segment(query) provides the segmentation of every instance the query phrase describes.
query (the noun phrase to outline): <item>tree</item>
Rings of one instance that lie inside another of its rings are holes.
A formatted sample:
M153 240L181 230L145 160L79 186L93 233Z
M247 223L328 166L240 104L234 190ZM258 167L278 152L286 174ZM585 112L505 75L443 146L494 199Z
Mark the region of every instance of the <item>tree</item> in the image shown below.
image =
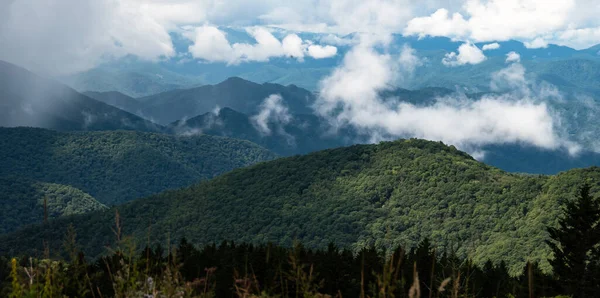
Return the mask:
M590 195L590 186L586 184L581 187L577 199L566 202L563 216L559 220L559 228L548 228L549 235L551 240L546 241L553 253L554 258L549 261L556 277L567 292L574 297L589 297L598 286L593 281L594 249L600 242L600 202Z

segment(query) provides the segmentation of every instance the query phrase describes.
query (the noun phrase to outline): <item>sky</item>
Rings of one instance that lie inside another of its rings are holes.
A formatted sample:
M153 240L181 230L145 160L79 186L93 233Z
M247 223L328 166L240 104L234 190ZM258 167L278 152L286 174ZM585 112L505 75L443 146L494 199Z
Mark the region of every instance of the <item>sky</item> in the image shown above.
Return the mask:
M509 86L511 91L503 95L490 95L477 102L466 101L464 97L440 98L434 106L421 107L404 104L390 106L380 94L391 83L410 75L422 62L415 50L406 45L398 56L386 52L394 34L424 38L435 36L447 37L462 43L455 51L448 52L440 62L448 68L481 63L487 59L485 52L500 47L497 42L515 39L532 48L546 47L550 43L581 49L600 43L600 1L592 0L269 0L262 1L224 0L2 0L0 4L0 59L45 73L66 74L88 70L108 60L131 55L150 61L158 61L180 55L173 46L172 33L176 33L191 41L186 54L199 62L233 65L251 61L266 62L275 57L287 57L301 62L305 59L326 59L338 55L339 46L350 46L340 65L321 81L315 113L328 118L335 125L351 125L373 132L373 141L386 136L414 136L443 141L466 148L482 156L481 146L500 143L523 143L549 149L564 148L576 153L580 146L565 137L557 115L546 105L547 97L556 94L525 79L526 70L520 63L519 53L510 53L506 58L506 67L491 76L490 87ZM285 99L274 96L265 99L265 112L254 117L262 121L272 116L287 122L290 118L283 115ZM247 31L253 42L237 42L226 33L227 26ZM302 32L319 33L322 38L314 40L300 38ZM474 44L481 42L487 43L480 48Z
M543 47L550 43L565 45L578 49L594 46L600 39L600 2L593 0L331 0L266 0L262 1L230 0L2 0L0 6L0 59L48 72L75 72L92 68L106 59L130 54L153 61L176 55L169 32L179 32L194 42L189 51L195 59L225 62L233 64L245 61L264 61L270 57L290 56L296 59L307 57L321 59L336 55L336 43L350 42L341 37L357 32L379 35L381 39L392 33L423 37L432 36L444 36L467 42L505 41L511 39L521 40L531 47ZM302 40L292 33L282 40L273 37L268 30L276 27L287 29L291 32L314 32L330 34L329 44L316 44L312 41ZM218 28L228 26L244 28L256 39L256 44L232 44L227 39L227 35ZM463 63L455 57L449 63Z

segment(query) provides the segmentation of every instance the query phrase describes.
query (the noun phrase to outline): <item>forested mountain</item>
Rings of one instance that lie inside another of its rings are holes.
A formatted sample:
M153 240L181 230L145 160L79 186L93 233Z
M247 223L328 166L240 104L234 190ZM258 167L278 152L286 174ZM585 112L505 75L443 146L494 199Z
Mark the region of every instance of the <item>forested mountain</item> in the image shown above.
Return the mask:
M242 167L266 160L272 159L276 156L265 149L247 141L203 135L199 136L174 136L152 133L121 131L93 132L60 132L35 128L0 128L0 176L12 175L30 178L35 180L72 186L92 195L99 201L107 205L116 204L169 189L183 187L204 179L208 179L238 167Z
M272 242L288 246L296 239L309 247L325 247L331 242L355 250L373 245L380 248L401 245L412 247L427 236L439 249L454 250L461 256L470 256L477 264L489 259L508 262L512 272L520 272L526 259L540 261L543 268L547 268L548 248L542 244L546 238L545 227L555 225L563 203L573 197L582 182L590 181L594 193L599 190L600 168L573 170L553 176L511 174L478 162L465 153L437 142L411 139L370 145L361 145L322 151L303 156L288 157L237 170L181 190L173 191L134 201L118 207L124 233L133 235L138 239L147 239L149 234L152 243L165 243L166 239L177 239L185 237L195 244L204 244L229 240L259 243ZM40 252L44 233L49 233L51 239L62 239L68 225L73 222L85 252L92 256L102 252L102 247L112 239L111 226L115 224L115 209L53 221L46 228L32 227L0 238L0 253L14 253L23 249ZM60 243L52 242L51 247L57 251Z
M138 99L144 105L139 113L150 119L155 119L158 123L167 124L185 118L191 118L212 111L216 108L227 107L245 113L253 114L259 112L261 103L269 96L273 94L278 94L285 98L286 104L292 113L311 113L310 105L314 102L314 94L306 90L293 85L285 86L267 83L259 84L244 80L236 77L232 77L216 85L207 85L190 89L173 90Z
M265 132L252 117L229 108L223 108L215 112L209 112L190 119L177 121L168 126L168 130L176 135L200 133L211 135L222 136L248 140L264 147L280 155L286 156L307 153L329 148L338 147L351 144L360 138L350 130L344 129L334 133L328 131L329 126L316 116L309 114L297 114L292 116L289 122L285 123L271 122L265 122L269 131Z
M106 209L106 206L100 203L88 194L76 188L70 186L52 183L40 182L21 177L10 176L0 177L0 203L2 207L0 210L0 234L11 232L23 226L42 223L44 219L44 204L46 204L48 218L56 218L62 216L81 214L97 210Z
M88 92L83 92L83 94L97 100L134 114L141 110L142 107L139 101L136 99L119 92L115 91L102 92L86 91Z
M83 95L68 87L52 80L44 78L12 64L0 60L0 126L10 127L19 126L33 126L66 131L81 130L113 130L117 129L145 131L162 131L162 127L137 116Z

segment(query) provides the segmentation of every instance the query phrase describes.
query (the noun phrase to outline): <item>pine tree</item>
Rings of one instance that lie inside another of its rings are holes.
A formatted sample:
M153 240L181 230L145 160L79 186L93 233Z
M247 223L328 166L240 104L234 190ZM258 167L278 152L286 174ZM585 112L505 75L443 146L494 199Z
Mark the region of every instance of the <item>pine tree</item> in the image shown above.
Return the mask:
M554 273L559 282L569 294L576 298L579 297L590 297L589 294L594 291L594 287L598 287L593 283L592 273L593 255L594 247L600 243L600 202L590 196L590 186L586 184L579 190L579 196L574 200L567 202L564 211L563 217L559 219L559 228L548 228L550 238L547 242L553 253L554 258L549 261L553 268Z

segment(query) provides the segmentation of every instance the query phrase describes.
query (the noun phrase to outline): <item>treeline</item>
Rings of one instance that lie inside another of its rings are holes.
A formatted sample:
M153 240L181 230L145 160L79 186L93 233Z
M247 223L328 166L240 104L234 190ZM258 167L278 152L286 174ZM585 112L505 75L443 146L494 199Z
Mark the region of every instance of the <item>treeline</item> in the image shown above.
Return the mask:
M290 249L269 244L257 246L246 244L223 243L197 249L183 238L177 247L169 250L159 247L147 249L133 255L126 245L112 254L88 264L81 253L69 261L35 260L24 257L12 260L3 259L2 277L5 281L1 297L141 297L148 295L171 297L317 297L322 294L337 297L454 297L529 297L530 280L535 297L549 297L561 293L561 289L551 276L541 272L535 263L527 265L520 277L511 277L504 263L494 265L491 261L482 267L475 266L470 260L461 260L450 252L437 253L426 239L417 248L407 251L401 248L387 251L364 249L357 254L337 248L333 243L327 250L309 250L299 244Z
M65 260L52 260L47 257L39 260L24 256L19 258L3 258L0 273L0 280L5 280L0 293L4 297L253 297L496 297L555 297L559 295L569 295L576 298L598 296L600 288L600 201L590 196L590 186L582 186L577 199L567 202L558 228L548 228L549 237L547 244L554 253L551 257L552 273L544 273L535 262L527 262L519 276L511 276L505 263L488 261L479 267L470 259L460 259L453 250L437 251L427 238L416 247L409 250L401 248L389 249L364 248L357 253L330 244L326 250L309 250L297 242L292 248L269 244L265 245L237 244L230 242L197 248L184 238L177 246L164 249L160 246L138 250L133 237L123 237L120 217L117 212L113 230L117 244L107 255L89 263L78 247L74 228L70 227L64 240Z

